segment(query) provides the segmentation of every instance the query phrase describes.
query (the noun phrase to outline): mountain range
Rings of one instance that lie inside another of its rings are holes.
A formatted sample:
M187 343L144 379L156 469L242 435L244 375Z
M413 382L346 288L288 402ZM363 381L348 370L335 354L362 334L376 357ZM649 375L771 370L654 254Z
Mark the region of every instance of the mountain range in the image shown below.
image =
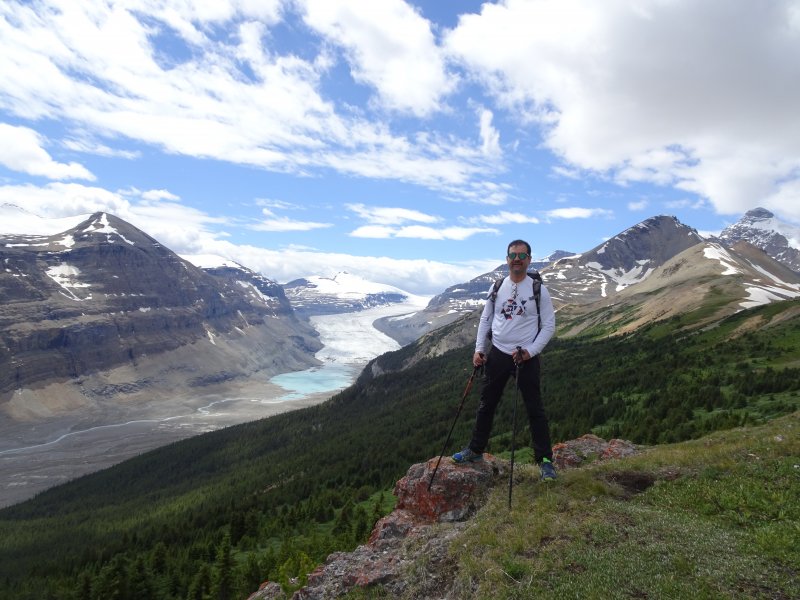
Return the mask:
M791 236L792 226L780 222L765 209L756 209L747 213L739 223L726 229L718 238L706 239L695 230L671 216L655 216L636 224L587 252L577 254L560 251L537 264L557 309L561 323L574 323L560 329L560 335L581 332L590 324L609 318L613 324L627 330L647 322L668 317L688 307L701 305L703 296L711 290L725 289L727 299L719 309L720 314L771 301L798 297L800 278L792 260L797 251L788 241L800 248L800 236L787 238L771 227L775 227ZM375 326L405 344L470 314L482 304L493 280L507 274L506 265L501 266L463 284L452 286L431 300L426 308L406 319L382 319Z
M0 275L0 403L4 414L18 421L104 404L104 399L125 398L125 406L136 406L136 398L165 398L189 389L244 380L255 373L269 375L316 365L313 353L321 347L308 320L312 315L346 313L407 300L411 294L390 285L371 283L344 271L332 277L310 276L281 285L236 263L207 257L180 257L146 234L111 214L98 213L57 234L0 234L0 258L5 266ZM560 250L537 264L559 312L560 336L596 328L623 331L703 305L708 294L718 294L716 316L761 303L798 297L800 281L796 270L800 231L759 207L709 241L671 216L656 216L640 222L590 250L579 254ZM504 264L494 270L448 288L431 299L424 311L377 320L375 326L405 346L448 324L473 317L493 281L507 272ZM6 212L20 209L5 205Z
M238 383L257 373L269 375L303 369L318 364L312 355L321 347L314 328L296 316L280 285L242 266L230 263L203 270L183 259L151 237L116 216L98 212L66 230L54 235L7 234L0 236L0 398L0 419L20 423L37 422L68 413L96 414L98 423L127 415L142 416L145 406Z

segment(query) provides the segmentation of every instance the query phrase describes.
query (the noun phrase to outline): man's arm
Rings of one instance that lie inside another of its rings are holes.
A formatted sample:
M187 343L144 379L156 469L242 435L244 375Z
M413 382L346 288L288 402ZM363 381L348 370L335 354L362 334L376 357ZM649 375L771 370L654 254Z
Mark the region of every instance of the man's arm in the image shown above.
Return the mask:
M530 357L535 356L541 353L554 334L556 329L555 311L548 290L543 284L541 290L540 305L541 327L535 339L524 347L524 351L528 353Z

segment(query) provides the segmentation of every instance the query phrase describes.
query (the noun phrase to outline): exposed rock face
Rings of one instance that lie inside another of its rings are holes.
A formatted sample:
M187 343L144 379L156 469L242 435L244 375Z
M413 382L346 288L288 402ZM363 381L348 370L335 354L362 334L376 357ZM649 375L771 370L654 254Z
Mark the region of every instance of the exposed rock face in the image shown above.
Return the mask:
M757 208L747 212L738 222L724 229L720 235L720 239L728 246L740 241L745 241L761 249L773 258L796 272L800 272L800 228L783 222L777 219L774 214L763 208Z
M461 530L465 519L469 518L482 504L491 486L505 471L505 462L485 453L483 461L465 465L455 465L446 457L442 459L429 492L428 487L439 457L412 466L405 477L397 482L394 492L398 499L395 510L376 524L367 544L360 546L351 553L338 552L331 554L323 565L309 575L308 585L291 596L295 600L320 600L338 597L355 588L381 584L391 594L399 596L409 583L402 576L419 554L424 554L429 561L431 593L424 597L435 597L433 591L450 570L447 545ZM261 600L284 597L279 585L271 584L251 596L249 600Z
M188 369L187 386L225 381L262 368L276 372L312 365L314 352L320 345L312 328L296 318L279 285L246 270L208 273L187 262L138 229L112 215L97 213L69 231L50 236L1 235L0 241L0 398L18 390L76 378L123 365L135 367L139 361L194 346L192 354L206 358ZM121 390L149 385L146 378L114 383Z
M573 304L585 304L608 297L646 279L653 271L673 257L704 240L695 230L683 224L675 217L662 215L650 218L622 232L588 252L571 257L562 258L542 272L543 279L556 305Z
M397 502L395 510L376 524L367 543L350 553L338 552L331 554L323 565L309 575L308 585L294 593L292 600L324 600L342 596L353 588L380 585L392 596L400 597L411 583L407 578L408 569L419 555L428 559L425 582L414 581L416 595L427 598L445 597L454 563L448 552L448 546L461 532L465 523L483 504L491 487L499 482L505 483L508 462L484 453L484 461L457 466L446 457L442 459L430 490L428 486L439 457L413 465L395 487ZM591 433L580 438L554 446L554 461L561 470L576 467L588 459L605 460L630 456L641 450L628 441L615 439L607 442ZM249 600L262 600L284 598L280 585L264 584Z

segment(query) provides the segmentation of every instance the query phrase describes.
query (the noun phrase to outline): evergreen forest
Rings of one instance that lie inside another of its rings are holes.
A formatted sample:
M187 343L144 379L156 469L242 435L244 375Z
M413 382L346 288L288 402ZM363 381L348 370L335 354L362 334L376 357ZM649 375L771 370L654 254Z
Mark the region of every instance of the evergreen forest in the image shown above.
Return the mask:
M411 465L439 455L471 371L471 345L375 378L365 377L323 404L198 436L155 450L118 465L46 491L32 500L0 510L0 597L10 599L127 600L149 598L164 600L245 598L264 580L279 581L287 592L302 586L306 575L335 550L351 550L366 540L375 521L393 508L392 487ZM776 303L741 312L707 328L694 328L682 318L656 323L626 335L597 339L585 337L552 340L543 357L543 392L555 443L591 432L607 439L616 437L647 445L690 440L714 431L763 422L800 409L800 301ZM489 451L500 456L510 450L515 391L510 383L496 418ZM448 453L459 449L469 437L477 403L478 383L458 416ZM385 364L402 364L412 347L396 351ZM527 430L517 431L516 448L529 442Z

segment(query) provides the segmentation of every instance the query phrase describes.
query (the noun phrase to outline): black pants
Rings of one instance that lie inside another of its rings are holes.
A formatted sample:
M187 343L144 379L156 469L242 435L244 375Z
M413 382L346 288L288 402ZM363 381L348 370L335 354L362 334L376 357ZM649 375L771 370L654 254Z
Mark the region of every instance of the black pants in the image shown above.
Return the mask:
M493 423L494 415L508 380L514 372L516 368L512 357L492 346L485 364L485 375L474 430L469 447L475 452L482 453L487 446ZM519 371L519 386L528 416L536 463L541 463L544 458L552 461L552 449L548 421L543 408L540 386L540 361L535 357L523 363Z

